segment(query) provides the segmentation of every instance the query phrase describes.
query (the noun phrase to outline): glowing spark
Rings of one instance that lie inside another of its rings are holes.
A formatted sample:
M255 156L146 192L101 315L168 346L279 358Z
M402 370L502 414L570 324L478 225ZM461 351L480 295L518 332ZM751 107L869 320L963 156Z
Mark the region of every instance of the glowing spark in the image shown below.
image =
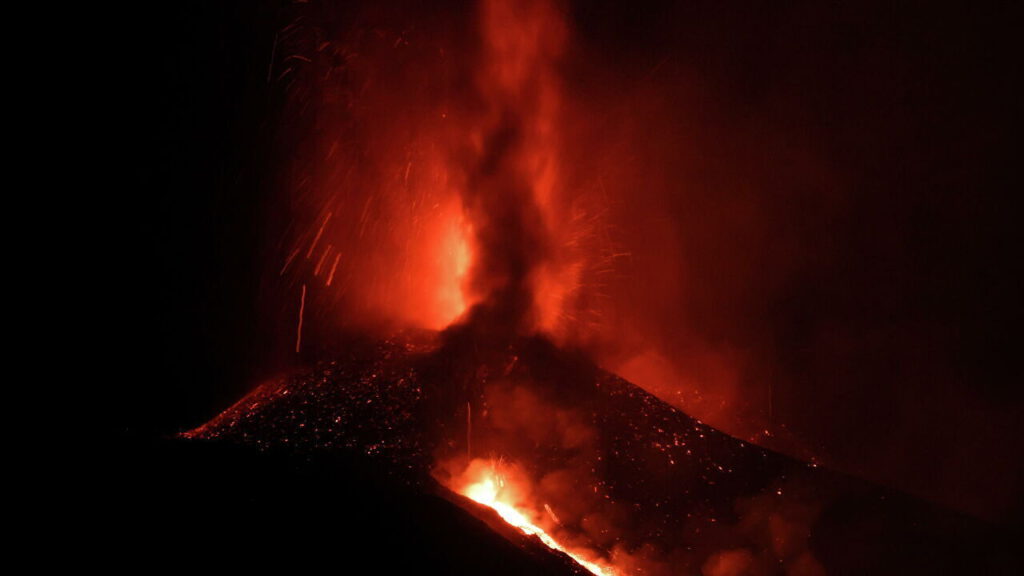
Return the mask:
M555 523L561 525L560 519L556 515L551 507L545 502L544 507L546 511Z
M320 239L327 224L332 216L332 212L328 212L311 245L306 255L306 259L309 259L312 255Z
M370 206L373 197L372 195L367 197L360 219L359 237L362 238L364 234L366 225L368 219Z
M326 282L326 286L330 286L332 282L338 263L341 254L339 251L335 256L328 278Z
M276 54L276 50L278 41L279 33L275 33L274 40L272 45L272 49L268 66L267 76L266 80L268 84L271 82L275 58Z
M329 244L319 259L314 271L314 276L319 276L321 269L326 258L332 250L333 246Z
M279 275L283 275L297 254L299 253L300 249L296 247L289 256L286 260L279 273Z
M302 287L300 302L300 308L298 321L297 334L296 347L295 349L296 353L300 353L304 311L306 294L307 289L304 283Z

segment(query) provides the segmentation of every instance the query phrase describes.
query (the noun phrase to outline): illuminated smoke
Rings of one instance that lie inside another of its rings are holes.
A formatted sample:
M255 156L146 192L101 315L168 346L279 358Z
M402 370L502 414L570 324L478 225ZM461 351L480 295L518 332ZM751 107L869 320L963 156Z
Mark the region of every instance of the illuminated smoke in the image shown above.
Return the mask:
M565 46L567 31L555 9L546 1L484 0L479 9L480 47L474 82L481 107L466 151L468 170L462 195L464 208L474 228L475 253L469 290L481 300L470 322L486 324L489 329L514 333L534 328L539 320L535 286L543 266L552 256L551 214L549 210L558 187L559 162L557 139L560 90L556 66Z

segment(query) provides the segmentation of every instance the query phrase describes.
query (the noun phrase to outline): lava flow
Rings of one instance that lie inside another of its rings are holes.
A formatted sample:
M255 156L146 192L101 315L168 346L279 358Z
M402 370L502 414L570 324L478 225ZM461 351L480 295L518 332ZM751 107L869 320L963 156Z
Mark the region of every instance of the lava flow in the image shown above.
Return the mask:
M503 520L520 530L525 534L538 537L547 547L564 553L591 572L599 576L613 576L618 573L610 566L589 560L587 556L593 556L593 552L561 544L538 524L539 520L530 520L540 515L516 503L512 496L514 488L498 462L477 460L471 463L462 480L468 484L454 489L469 498L496 511ZM554 522L559 522L549 505L545 505L546 512Z

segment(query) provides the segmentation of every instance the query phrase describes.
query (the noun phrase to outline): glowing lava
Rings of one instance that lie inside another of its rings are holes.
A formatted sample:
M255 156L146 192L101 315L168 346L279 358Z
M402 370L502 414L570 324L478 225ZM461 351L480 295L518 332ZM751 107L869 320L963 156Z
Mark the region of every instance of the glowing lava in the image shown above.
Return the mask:
M616 576L618 572L606 565L587 560L583 555L583 550L566 546L560 543L546 531L529 519L537 515L513 504L514 499L511 488L506 485L506 478L498 469L496 464L475 460L467 470L463 479L469 482L458 491L469 498L496 511L505 522L521 530L524 534L537 537L547 546L565 554L592 573L599 576ZM548 506L548 514L554 515Z

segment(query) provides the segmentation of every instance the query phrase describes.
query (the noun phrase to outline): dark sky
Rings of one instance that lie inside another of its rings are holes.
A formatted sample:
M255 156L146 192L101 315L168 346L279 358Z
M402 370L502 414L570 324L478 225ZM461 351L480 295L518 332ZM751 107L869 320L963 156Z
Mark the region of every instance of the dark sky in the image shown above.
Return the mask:
M693 404L726 430L742 436L770 424L788 435L779 447L814 454L827 463L991 518L1020 515L1022 382L1015 337L1022 320L1017 195L1019 185L1011 154L1017 150L1020 64L1008 14L993 9L881 3L600 2L579 2L567 8L575 33L565 84L585 117L612 118L578 130L594 137L580 151L616 161L607 170L615 226L634 257L613 287L615 319L631 333L630 346L605 346L597 353L607 365L645 348L671 360L669 370L703 394L726 402L724 411ZM152 145L132 165L147 218L137 236L154 264L139 273L153 289L134 320L139 339L128 346L147 378L125 377L128 402L120 425L130 434L166 433L197 425L283 365L274 347L274 290L266 288L265 263L286 224L273 216L282 178L276 164L288 151L280 137L288 120L283 93L266 78L275 33L293 17L293 8L271 2L176 2L153 8L139 32L139 81L125 94L132 123ZM444 20L442 7L408 6L410 12ZM360 11L352 6L332 13L343 22Z
M1015 360L1015 335L1022 318L1016 180L1010 156L1019 130L1012 120L1019 105L1018 69L1005 14L983 9L801 3L723 8L720 3L675 3L626 9L611 4L581 8L578 28L590 54L601 54L610 71L605 81L636 97L631 106L605 108L632 118L623 165L611 179L621 186L618 223L634 256L631 276L615 300L631 302L624 314L671 365L653 373L694 381L706 400L676 402L737 435L751 434L761 426L773 428L771 444L790 452L804 448L834 466L997 517L1020 504L1021 368Z

